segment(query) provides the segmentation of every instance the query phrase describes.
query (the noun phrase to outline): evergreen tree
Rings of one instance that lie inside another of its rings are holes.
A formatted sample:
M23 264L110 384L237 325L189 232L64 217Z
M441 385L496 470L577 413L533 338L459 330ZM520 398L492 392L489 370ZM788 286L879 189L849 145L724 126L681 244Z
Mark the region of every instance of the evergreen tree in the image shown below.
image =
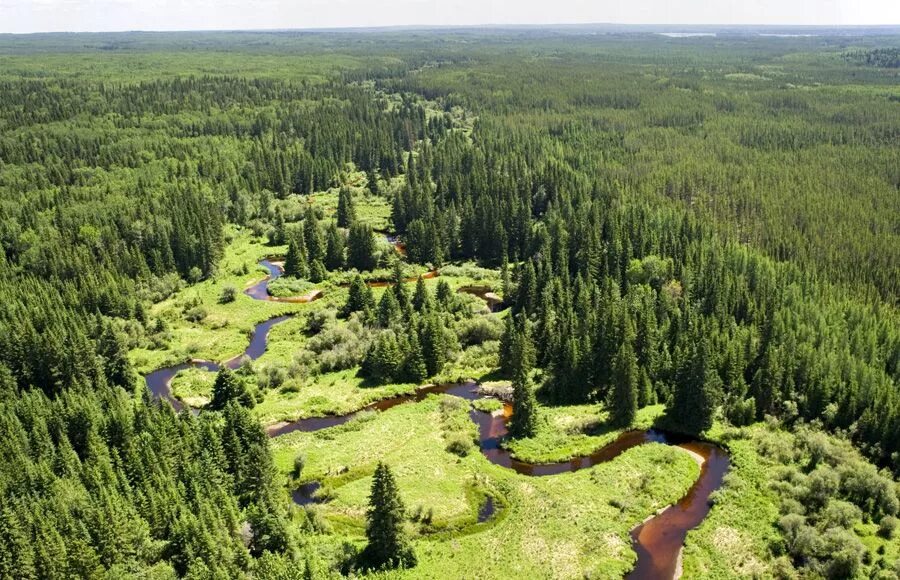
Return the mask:
M372 291L364 281L361 276L357 274L352 278L349 288L349 292L347 301L341 311L342 316L347 317L353 312L361 311L367 313L374 307L374 298Z
M105 377L108 383L128 389L133 385L133 371L127 355L127 349L122 339L111 324L107 323L103 326L103 330L98 341L97 352L102 357Z
M417 384L421 384L429 376L422 347L416 332L411 331L407 340L407 344L405 358L403 364L403 381Z
M698 434L712 427L716 407L720 399L722 385L721 380L710 359L706 337L701 337L699 344L694 347L692 355L677 374L674 394L667 415L670 421L679 429L691 434Z
M318 283L321 282L327 278L327 271L322 261L317 259L310 264L309 273L309 280L314 283Z
M315 260L320 260L324 259L326 251L326 245L318 222L318 218L315 211L312 206L307 206L303 223L303 236L306 249L308 262L312 263Z
M403 273L403 264L399 260L394 262L392 280L393 284L391 290L395 295L397 302L404 313L407 314L411 311L412 305L405 284L405 279Z
M630 426L635 420L638 404L639 375L636 357L630 341L626 340L622 344L613 361L613 382L609 404L610 420L614 425L623 426Z
M378 305L376 318L378 326L382 328L387 328L400 320L402 316L402 312L393 291L387 290L383 293Z
M431 314L422 319L421 326L420 341L428 376L433 376L439 373L442 369L446 361L446 348L443 326L439 317L435 314Z
M309 274L307 255L304 239L302 236L291 236L288 247L288 251L285 260L284 271L286 276L298 278L307 278Z
M403 356L397 338L393 331L386 331L378 334L369 347L362 365L362 373L377 384L385 384L399 379L403 365Z
M413 295L412 304L414 310L419 313L422 314L429 312L433 309L431 295L425 284L423 279L420 275L417 280L416 287Z
M356 207L352 192L349 187L342 187L339 192L338 202L336 214L337 223L338 227L349 228L356 222Z
M372 569L384 569L415 566L417 560L414 552L405 536L403 525L406 516L404 506L393 473L386 464L379 462L374 473L369 499L369 505L366 516L366 535L368 542L360 557L363 566Z
M351 225L348 241L347 264L350 268L355 268L360 271L368 271L374 269L376 265L375 250L375 242L372 230L368 224L358 221Z
M236 376L232 370L224 366L218 372L213 387L212 398L207 407L212 410L222 410L229 402L233 401L245 407L253 407L255 402L252 396L248 391L244 383Z
M537 426L537 405L534 393L527 374L519 372L513 380L513 413L509 425L509 434L515 438L523 438L532 437L536 434Z
M328 270L339 270L343 268L345 259L344 255L346 246L344 236L338 228L335 222L332 221L328 226L326 233L326 250L324 264Z

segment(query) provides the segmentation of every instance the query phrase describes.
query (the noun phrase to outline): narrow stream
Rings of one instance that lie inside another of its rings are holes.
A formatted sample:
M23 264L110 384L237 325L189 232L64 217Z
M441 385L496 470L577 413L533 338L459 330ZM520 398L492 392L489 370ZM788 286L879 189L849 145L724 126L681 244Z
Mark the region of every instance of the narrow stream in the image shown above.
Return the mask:
M636 566L627 576L630 580L673 578L679 571L680 554L687 532L701 523L710 510L709 496L721 485L729 466L728 454L715 445L656 430L633 430L624 432L614 441L589 455L573 458L564 462L544 464L530 464L515 459L500 444L508 432L507 425L512 414L511 404L504 403L502 411L491 413L470 409L470 417L478 427L480 451L490 462L528 476L547 476L584 469L613 459L629 449L650 442L675 445L689 451L701 462L701 475L681 500L633 529L631 533L634 549L638 556ZM343 424L364 411L385 411L399 404L421 401L432 393L444 393L472 401L481 397L477 383L471 381L457 384L436 385L418 389L414 393L396 396L371 403L359 411L349 414L310 418L276 424L267 429L267 435L274 437L297 431L311 432ZM171 381L178 372L190 368L199 368L215 373L222 367L211 361L194 360L154 371L145 376L147 386L154 398L168 400L177 411L186 406L171 394ZM239 367L246 359L255 360L265 352L269 330L275 325L290 319L293 315L284 315L264 321L255 327L245 352L222 364L233 369ZM282 275L283 269L266 258L260 262L269 272L268 276L245 290L245 294L257 300L306 302L318 298L275 299L268 294L268 283ZM308 482L294 491L292 497L299 506L317 502L315 494L320 487L320 482ZM489 495L479 509L478 522L486 521L495 514L495 499ZM481 286L459 290L482 296L492 310L502 304L484 297ZM389 285L391 282L371 282L371 286ZM433 270L423 277L437 276Z

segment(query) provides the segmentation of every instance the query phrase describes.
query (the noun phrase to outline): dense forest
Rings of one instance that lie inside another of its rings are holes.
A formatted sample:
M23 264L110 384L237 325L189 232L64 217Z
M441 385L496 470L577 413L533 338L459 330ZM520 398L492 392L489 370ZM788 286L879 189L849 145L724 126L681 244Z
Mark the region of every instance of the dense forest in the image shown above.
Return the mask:
M361 381L358 392L396 394L392 386L437 382L451 373L512 385L511 439L535 440L558 409L600 407L615 428L626 429L657 407L656 427L727 443L723 428L745 434L732 448L737 476L756 482L741 458L771 455L785 465L768 497L781 512L757 538L771 566L761 576L847 577L893 573L900 447L900 101L895 35L762 39L749 33L676 40L651 34L500 30L399 33L234 33L8 37L0 39L0 437L0 577L323 577L379 567L415 566L394 474L378 458L367 521L368 547L322 535L348 533L353 509L326 525L314 510L292 506L286 488L302 478L303 460L285 470L266 433L273 391L324 383L328 374L349 371ZM206 352L177 344L185 336L233 330L235 344L246 342L251 326L279 314L296 315L298 338L271 338L272 348L293 349L291 363L219 371L207 407L198 414L153 400L140 375L158 363L182 362ZM238 285L249 278L247 246L254 258L283 257L285 277L271 283L291 297L325 287L325 296L306 311L301 304L247 305ZM506 310L474 314L461 281L490 282ZM354 412L380 397L356 394L347 408L315 401L286 419ZM473 444L449 402L437 412L458 456ZM882 553L857 548L855 523L878 526ZM218 317L244 308L246 326Z

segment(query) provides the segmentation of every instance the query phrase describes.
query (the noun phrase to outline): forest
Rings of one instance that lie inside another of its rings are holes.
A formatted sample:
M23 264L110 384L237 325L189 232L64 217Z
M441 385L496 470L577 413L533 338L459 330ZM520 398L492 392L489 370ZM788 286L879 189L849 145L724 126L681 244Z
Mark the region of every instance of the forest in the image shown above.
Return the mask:
M876 32L773 38L742 29L712 37L671 38L647 32L573 29L0 35L0 520L0 578L393 578L476 577L895 578L900 572L900 70L900 36Z

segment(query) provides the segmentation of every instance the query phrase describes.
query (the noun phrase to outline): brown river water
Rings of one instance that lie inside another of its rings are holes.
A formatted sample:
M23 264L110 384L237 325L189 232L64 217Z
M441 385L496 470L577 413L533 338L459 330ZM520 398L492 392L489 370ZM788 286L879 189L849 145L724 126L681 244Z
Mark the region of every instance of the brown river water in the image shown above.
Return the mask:
M491 413L470 409L470 417L478 427L480 452L492 463L511 469L524 476L547 476L584 469L613 459L629 449L650 442L677 446L691 452L701 465L701 475L680 501L635 527L631 533L634 549L638 556L635 567L626 577L632 580L673 578L678 571L681 551L687 532L701 523L710 510L709 497L721 484L729 466L728 456L721 448L709 443L653 429L626 431L611 443L586 456L576 457L564 462L544 464L529 464L516 459L500 445L508 433L507 425L512 414L512 406L505 402L502 411ZM421 401L431 394L443 393L472 401L481 397L477 383L470 381L464 383L428 386L418 389L413 393L380 400L350 414L309 418L291 422L283 422L266 428L270 438L297 431L310 432L344 424L362 411L382 412L401 404ZM185 407L171 393L171 381L178 372L193 367L215 372L222 368L219 363L196 360L159 369L145 376L147 386L154 398L168 401L177 411ZM265 352L269 330L275 325L289 319L291 314L270 319L256 325L246 352L221 364L233 369L239 367L244 361L257 359ZM281 267L268 259L260 262L269 272L269 276L245 290L245 294L257 300L272 300L267 291L268 282L282 275ZM315 494L321 485L317 482L309 482L294 491L292 497L296 504L305 505L318 501ZM495 514L496 506L493 497L488 496L479 510L478 521L484 522ZM479 286L460 290L477 295L485 294ZM501 304L485 299L492 311ZM285 299L279 301L307 302L311 300ZM430 272L427 277L434 277L437 272ZM389 284L376 282L369 285Z

